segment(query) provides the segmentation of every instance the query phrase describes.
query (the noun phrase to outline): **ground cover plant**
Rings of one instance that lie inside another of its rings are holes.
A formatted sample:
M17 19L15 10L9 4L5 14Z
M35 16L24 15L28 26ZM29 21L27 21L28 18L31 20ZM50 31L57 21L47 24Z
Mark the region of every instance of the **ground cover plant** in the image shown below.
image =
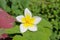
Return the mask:
M60 40L60 0L0 0L0 8L1 8L7 12L7 13L15 18L19 15L23 15L24 13L25 8L27 8L31 11L33 16L38 16L42 18L41 22L38 24L37 23L38 30L35 32L33 32L29 31L29 30L24 33L21 33L19 27L20 24L22 24L16 21L15 22L14 24L13 22L14 26L13 27L9 29L5 29L5 34L6 32L9 36L9 39L16 40ZM1 18L1 17L0 16L0 18ZM0 33L1 33L1 32L0 31Z

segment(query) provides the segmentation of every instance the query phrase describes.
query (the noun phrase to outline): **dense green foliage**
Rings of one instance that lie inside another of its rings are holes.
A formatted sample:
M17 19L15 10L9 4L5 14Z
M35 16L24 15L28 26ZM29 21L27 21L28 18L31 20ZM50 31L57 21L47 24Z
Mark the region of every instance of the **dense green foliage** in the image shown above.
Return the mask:
M38 16L42 17L42 21L38 24L38 31L37 32L33 32L27 31L27 32L22 35L24 36L20 36L16 35L17 36L13 37L13 40L18 40L16 39L21 40L59 40L60 38L60 0L0 0L0 8L2 8L3 9L11 15L15 17L19 15L21 15L25 12L23 12L25 8L29 8L31 10L32 14ZM15 33L19 33L19 29L18 26L19 28L19 23L16 23L14 27L11 29L6 30L8 34L9 33L10 34Z

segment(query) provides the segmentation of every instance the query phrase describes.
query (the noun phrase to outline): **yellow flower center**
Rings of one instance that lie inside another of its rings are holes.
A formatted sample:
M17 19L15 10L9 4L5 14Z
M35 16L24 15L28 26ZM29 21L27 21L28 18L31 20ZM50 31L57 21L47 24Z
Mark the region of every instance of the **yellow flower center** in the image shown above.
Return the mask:
M31 18L30 15L26 15L23 19L22 17L22 22L24 25L24 27L28 27L28 26L32 27L34 22L34 18Z

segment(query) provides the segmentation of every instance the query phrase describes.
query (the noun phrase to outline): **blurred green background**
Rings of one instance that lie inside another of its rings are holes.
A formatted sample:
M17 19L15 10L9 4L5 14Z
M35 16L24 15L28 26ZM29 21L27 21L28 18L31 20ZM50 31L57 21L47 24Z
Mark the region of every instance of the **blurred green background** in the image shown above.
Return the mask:
M26 33L23 34L23 37L22 36L20 36L19 35L17 36L16 34L15 38L13 37L14 39L13 40L60 40L60 0L0 0L0 8L4 9L6 12L8 12L9 14L15 17L19 15L22 15L24 13L24 10L26 8L30 9L33 15L35 16L39 16L42 17L43 20L42 21L40 24L42 24L41 27L43 26L43 27L47 25L53 28L52 29L50 29L50 31L47 31L48 29L45 29L43 28L43 30L46 30L46 31L43 31L43 32L46 32L46 34L48 34L48 36L46 35L44 36L45 33L43 34L42 33L40 34L40 29L39 32L36 33L35 31L35 34L31 32L29 33L29 31ZM14 28L14 29L12 28L12 31L9 29L9 33L11 32L11 33L14 33L11 31L20 32L17 29L19 28ZM18 23L15 24L15 26L18 26L19 27L18 25ZM40 25L38 25L42 32L42 28L40 28ZM30 37L32 37L31 39ZM32 36L29 36L32 35ZM50 31L52 31L50 32ZM52 34L50 35L50 34ZM25 36L27 36L25 37ZM45 21L46 20L46 21ZM46 31L47 31L47 32ZM8 32L7 32L8 33ZM35 37L34 36L35 36ZM37 38L38 37L38 38ZM20 39L19 39L20 38Z

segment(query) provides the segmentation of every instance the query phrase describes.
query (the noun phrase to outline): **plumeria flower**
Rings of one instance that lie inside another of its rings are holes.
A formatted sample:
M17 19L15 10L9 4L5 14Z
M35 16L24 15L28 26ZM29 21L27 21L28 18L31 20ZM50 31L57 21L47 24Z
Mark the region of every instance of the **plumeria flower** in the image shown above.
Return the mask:
M21 24L20 25L20 32L23 33L27 31L28 30L33 31L37 31L37 25L35 24L38 24L41 20L41 18L37 16L34 16L33 18L32 14L28 8L26 8L24 12L24 16L22 15L17 16L16 19L17 21L23 23Z

